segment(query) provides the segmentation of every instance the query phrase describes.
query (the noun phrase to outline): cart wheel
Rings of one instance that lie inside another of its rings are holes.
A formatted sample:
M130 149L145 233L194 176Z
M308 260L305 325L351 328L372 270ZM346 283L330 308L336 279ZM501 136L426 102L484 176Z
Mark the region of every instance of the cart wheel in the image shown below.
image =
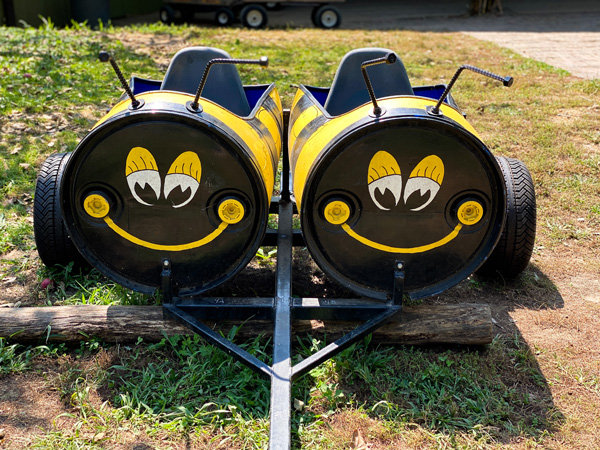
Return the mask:
M534 185L530 173L524 163L517 159L498 157L497 159L504 177L507 195L506 221L499 241L489 258L477 271L477 275L490 276L495 276L499 275L505 279L512 279L517 277L527 266L530 260L534 245L536 229L536 203Z
M250 28L254 29L258 29L266 27L268 19L267 12L265 8L259 5L248 5L241 10L241 19L244 26Z
M73 153L62 153L49 156L42 165L36 183L34 202L34 232L37 249L42 262L47 266L64 265L74 262L76 267L85 267L89 266L74 245L63 222L62 211L59 192L61 178L67 163Z
M215 21L218 26L228 26L232 24L235 18L233 13L231 9L227 8L221 8L216 11L215 17Z
M162 23L168 24L173 22L175 17L175 11L169 6L164 5L166 6L161 7L159 14L160 19Z
M332 6L326 5L322 5L314 8L311 16L313 24L317 27L328 29L337 28L341 23L341 15L338 9Z

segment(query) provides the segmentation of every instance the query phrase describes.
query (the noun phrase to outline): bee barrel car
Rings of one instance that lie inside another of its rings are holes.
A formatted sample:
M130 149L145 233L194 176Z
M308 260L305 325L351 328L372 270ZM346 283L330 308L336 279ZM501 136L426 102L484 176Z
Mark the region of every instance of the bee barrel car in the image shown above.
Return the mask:
M412 87L402 63L391 50L376 48L353 50L343 58L330 88L299 86L290 114L288 143L294 193L301 217L301 225L308 249L323 271L342 284L367 297L385 299L393 289L393 273L400 268L405 272L404 291L414 299L435 295L456 284L475 272L514 277L527 266L532 252L535 233L535 199L531 177L523 163L514 159L494 157L462 113L449 92L462 70L469 69L511 85L513 81L470 66L461 67L449 85Z
M53 155L43 163L36 189L34 227L39 254L46 265L65 264L82 256L95 268L121 285L150 294L162 285L160 275L166 258L173 270L173 283L182 295L194 295L218 285L244 267L256 253L265 232L280 152L283 122L280 98L274 85L243 86L234 63L267 63L266 59L258 60L233 60L222 50L192 46L176 53L162 82L133 78L131 90L121 75L127 94L98 122L72 153ZM102 58L118 66L107 53Z

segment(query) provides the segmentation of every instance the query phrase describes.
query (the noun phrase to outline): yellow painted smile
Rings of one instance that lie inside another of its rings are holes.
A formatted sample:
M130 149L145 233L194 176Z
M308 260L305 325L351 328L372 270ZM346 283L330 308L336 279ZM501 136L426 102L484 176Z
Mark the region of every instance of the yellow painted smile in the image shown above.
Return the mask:
M373 241L358 234L346 223L351 214L350 206L341 200L335 200L328 203L323 210L325 220L331 224L336 225L341 225L342 229L351 237L363 244L372 248L390 253L410 254L421 253L443 246L457 237L464 224L477 223L481 218L481 208L475 207L480 205L475 202L467 202L460 207L464 209L464 213L458 215L460 223L445 237L435 242L421 246L411 247L395 247L389 246ZM468 218L471 222L467 222L463 216L467 216L467 209L470 215Z
M462 224L460 223L455 227L453 231L443 238L435 242L421 246L404 248L398 247L393 247L378 243L368 239L358 234L345 223L342 223L342 228L348 235L365 245L375 249L391 253L398 253L409 254L422 253L442 246L453 240L459 233L462 228Z
M167 245L157 244L140 239L132 235L117 225L110 217L106 216L103 220L112 230L125 239L140 246L155 250L172 251L182 251L197 248L209 243L219 236L228 226L227 222L222 222L214 231L200 240L185 244L175 245Z
M113 231L126 240L140 246L154 250L171 251L183 251L198 248L211 242L219 236L226 229L229 224L236 224L244 218L245 212L243 204L238 200L229 198L221 202L218 208L218 215L222 221L215 230L203 238L199 240L185 244L168 245L152 243L139 238L124 230L109 217L110 205L108 201L103 195L97 194L91 194L84 200L84 210L92 217L103 220Z

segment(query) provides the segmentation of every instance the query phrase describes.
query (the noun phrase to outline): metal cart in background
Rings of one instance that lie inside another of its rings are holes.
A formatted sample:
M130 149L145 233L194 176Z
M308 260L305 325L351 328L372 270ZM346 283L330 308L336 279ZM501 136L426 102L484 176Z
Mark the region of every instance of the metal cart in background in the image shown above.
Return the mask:
M194 17L194 13L215 13L214 19L218 26L228 26L238 20L246 27L257 29L266 27L268 20L268 11L273 11L288 7L303 6L312 8L311 18L314 25L319 28L330 29L339 27L341 20L340 11L330 3L341 3L346 0L329 0L325 2L310 0L282 0L275 2L264 0L164 0L164 4L160 11L160 20L165 23L170 23L177 19L184 20Z

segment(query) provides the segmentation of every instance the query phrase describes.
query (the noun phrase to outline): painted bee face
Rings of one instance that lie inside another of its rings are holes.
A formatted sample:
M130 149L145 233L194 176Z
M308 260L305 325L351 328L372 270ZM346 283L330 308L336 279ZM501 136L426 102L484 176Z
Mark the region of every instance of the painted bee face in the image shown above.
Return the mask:
M368 176L368 188L372 200L381 210L389 210L393 207L397 207L401 197L407 206L413 194L418 193L421 198L425 196L426 200L418 206L409 209L413 211L420 211L432 202L440 189L444 175L444 165L441 159L435 155L430 155L421 160L411 173L409 177L402 197L403 181L399 164L391 154L385 151L379 151L373 157L369 165ZM381 197L385 197L388 192L392 195L394 202L390 207L383 206Z
M150 293L160 284L161 261L166 258L171 261L176 280L183 292L188 286L191 293L202 291L228 277L238 267L242 267L253 253L243 251L258 244L269 204L265 204L265 189L248 160L243 157L241 148L222 134L189 119L189 124L179 118L164 117L154 114L142 121L133 117L110 122L84 140L74 155L73 172L69 175L66 188L71 197L69 203L76 206L69 214L73 223L78 245L90 253L96 267L121 284Z
M305 211L302 224L308 231L310 248L325 271L333 272L346 283L365 295L373 295L390 288L395 261L404 261L406 269L406 288L421 297L440 290L439 284L455 278L462 270L474 271L482 259L482 253L492 249L502 221L498 219L498 208L494 206L502 201L501 184L488 151L478 142L443 128L427 127L427 123L405 120L394 126L385 123L369 129L361 136L353 136L333 147L312 175L307 193L303 200ZM311 206L306 207L306 200L313 198Z

